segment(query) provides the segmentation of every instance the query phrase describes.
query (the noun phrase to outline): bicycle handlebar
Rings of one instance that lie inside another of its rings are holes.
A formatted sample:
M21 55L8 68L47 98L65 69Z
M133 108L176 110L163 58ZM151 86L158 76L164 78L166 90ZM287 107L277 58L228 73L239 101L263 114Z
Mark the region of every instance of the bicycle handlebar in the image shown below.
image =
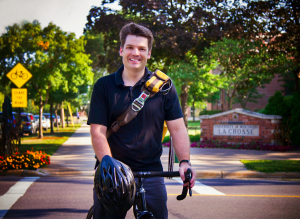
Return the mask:
M180 176L179 171L170 172L158 171L147 171L145 172L133 172L134 177L137 178L142 178L159 177L176 177ZM184 187L183 186L182 194L177 196L177 200L179 201L185 199L185 198L187 194L187 190L189 190L189 195L192 196L192 191L190 186L190 181L192 177L192 173L191 169L188 169L185 173L185 179L184 183L185 183L189 182L189 185Z
M158 171L147 171L145 172L133 172L134 177L137 178L142 178L159 177L176 177L180 176L179 171L170 172Z

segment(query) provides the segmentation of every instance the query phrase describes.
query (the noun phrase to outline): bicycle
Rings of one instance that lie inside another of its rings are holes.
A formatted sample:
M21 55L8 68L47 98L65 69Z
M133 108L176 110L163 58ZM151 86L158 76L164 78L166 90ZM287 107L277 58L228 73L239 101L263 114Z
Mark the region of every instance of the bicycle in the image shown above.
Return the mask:
M11 74L11 78L13 79L17 79L19 77L25 80L29 77L28 76L25 72L24 74L21 70L18 74L17 70L16 72Z
M165 177L169 178L176 177L180 176L179 171L172 172L154 171L150 171L146 172L133 172L134 177L138 179L138 183L136 186L136 192L135 199L137 200L133 206L133 210L135 218L138 219L143 219L154 218L153 214L152 213L147 211L145 194L146 192L144 188L143 187L143 181L142 179L153 177ZM177 196L177 200L179 201L185 199L186 196L189 189L189 195L192 196L192 191L190 185L190 181L192 177L192 173L190 169L188 169L185 174L185 179L184 183L185 183L189 182L189 186L183 187L182 194ZM92 219L94 211L93 206L89 209L86 219Z

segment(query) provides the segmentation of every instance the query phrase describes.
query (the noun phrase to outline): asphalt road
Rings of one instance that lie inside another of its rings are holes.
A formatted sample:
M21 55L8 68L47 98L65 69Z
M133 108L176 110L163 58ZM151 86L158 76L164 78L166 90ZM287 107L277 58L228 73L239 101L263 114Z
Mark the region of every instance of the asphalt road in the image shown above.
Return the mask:
M169 219L202 218L300 218L300 181L266 180L231 180L227 179L211 180L198 180L197 184L193 192L193 197L188 197L182 201L177 201L176 197L181 191L182 187L177 180L166 180L168 196ZM3 218L67 218L78 219L85 218L89 208L92 204L93 177L43 177L27 184L28 188L23 195L12 205ZM25 178L11 177L0 177L0 209L5 205L14 194L7 193L13 193L11 188L15 188ZM134 218L131 209L126 217L130 219ZM23 190L19 188L18 192ZM3 208L0 212L4 212Z

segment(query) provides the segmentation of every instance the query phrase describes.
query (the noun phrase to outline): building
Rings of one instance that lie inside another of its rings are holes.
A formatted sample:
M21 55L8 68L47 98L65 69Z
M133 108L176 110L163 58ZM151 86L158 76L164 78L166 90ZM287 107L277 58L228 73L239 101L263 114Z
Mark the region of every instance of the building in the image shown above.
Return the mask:
M275 76L269 84L264 84L265 88L259 87L257 89L258 92L264 96L260 99L257 99L257 103L249 102L247 103L246 108L253 111L265 108L268 103L268 99L275 94L276 91L285 91L284 86L283 88L284 83L279 76L280 75L275 75ZM228 108L228 104L226 99L226 95L221 89L221 93L220 98L217 103L208 103L207 106L207 110L220 110L225 111L229 110ZM243 107L239 104L232 104L232 109L238 108L242 108ZM220 73L220 70L217 70L212 73L216 74Z

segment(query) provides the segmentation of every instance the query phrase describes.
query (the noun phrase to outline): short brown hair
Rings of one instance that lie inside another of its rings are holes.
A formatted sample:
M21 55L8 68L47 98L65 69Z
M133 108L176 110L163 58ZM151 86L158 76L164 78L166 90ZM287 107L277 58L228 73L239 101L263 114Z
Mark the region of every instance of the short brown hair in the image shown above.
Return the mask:
M152 48L153 39L153 35L152 33L149 29L145 27L132 22L128 24L124 26L123 26L120 32L120 35L121 47L124 47L127 35L132 35L146 37L148 40L148 46L149 52Z

